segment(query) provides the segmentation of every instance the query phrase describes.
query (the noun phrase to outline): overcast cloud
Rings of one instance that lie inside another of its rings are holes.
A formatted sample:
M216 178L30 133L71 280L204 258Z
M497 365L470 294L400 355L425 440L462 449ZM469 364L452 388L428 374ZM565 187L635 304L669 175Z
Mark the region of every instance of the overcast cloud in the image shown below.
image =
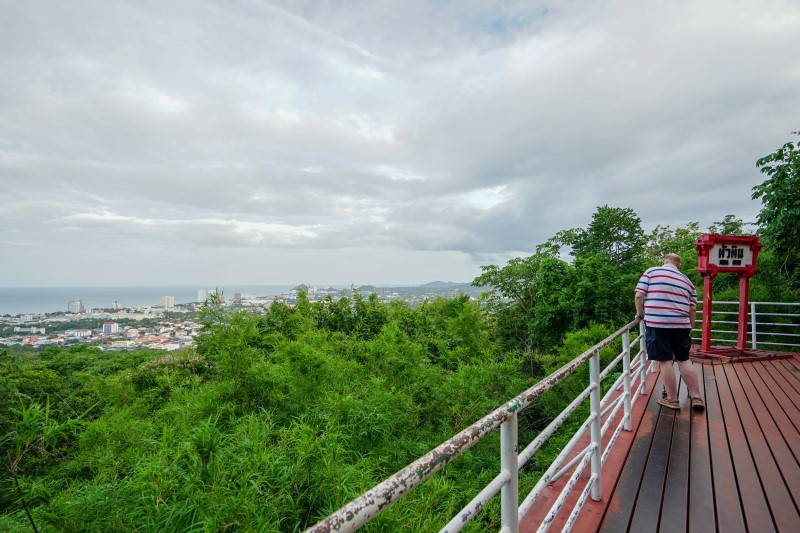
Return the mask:
M796 0L556 1L346 1L318 0L0 1L0 285L273 284L421 283L434 280L472 281L482 266L526 254L561 229L587 226L597 205L633 208L648 231L658 224L678 227L697 220L704 228L728 214L753 222L760 208L750 189L763 180L754 162L790 139L800 125L800 6Z

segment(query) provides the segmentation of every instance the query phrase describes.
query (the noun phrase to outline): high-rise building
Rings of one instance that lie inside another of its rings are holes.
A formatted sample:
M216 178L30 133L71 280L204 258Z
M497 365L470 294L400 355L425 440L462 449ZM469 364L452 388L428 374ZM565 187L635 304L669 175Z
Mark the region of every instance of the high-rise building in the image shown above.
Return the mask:
M112 304L111 308L117 310L121 308L120 303L119 305L118 301L114 301Z
M67 311L71 313L81 313L85 312L85 308L83 304L82 300L70 300L68 303L68 307Z
M210 303L216 305L224 305L225 301L223 293L215 288L216 289L209 289L207 298Z
M105 335L117 333L119 330L119 325L115 322L105 322L103 325L102 329L102 333Z
M161 307L168 308L173 308L175 304L174 297L172 296L162 296L161 299L160 303Z
M207 291L202 289L197 291L197 302L202 303L206 301L207 297Z

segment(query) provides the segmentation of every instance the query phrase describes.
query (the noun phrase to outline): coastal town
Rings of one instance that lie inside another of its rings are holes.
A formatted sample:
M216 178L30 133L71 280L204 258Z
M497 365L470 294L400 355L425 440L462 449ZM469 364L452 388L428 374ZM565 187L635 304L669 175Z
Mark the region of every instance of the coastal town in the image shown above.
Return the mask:
M173 351L193 345L201 327L197 315L204 302L211 302L231 310L248 310L254 312L264 312L276 301L291 305L295 304L300 293L305 293L309 301L337 300L357 292L365 297L372 294L382 302L403 301L413 306L440 297L450 297L466 294L471 298L479 297L482 289L467 284L443 282L434 282L420 286L384 288L371 286L353 287L349 289L319 288L304 284L298 285L285 294L263 295L236 293L230 298L213 290L198 290L196 302L176 303L174 296L164 295L156 305L125 307L111 301L109 307L87 309L82 300L65 301L65 311L0 316L0 346L23 346L39 349L51 346L88 345L104 350L128 350L145 348L168 351Z

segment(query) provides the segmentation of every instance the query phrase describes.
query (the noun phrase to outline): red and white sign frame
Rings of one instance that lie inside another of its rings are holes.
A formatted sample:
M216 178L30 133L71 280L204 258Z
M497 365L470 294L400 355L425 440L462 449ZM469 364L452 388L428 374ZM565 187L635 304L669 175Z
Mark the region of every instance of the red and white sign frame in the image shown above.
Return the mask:
M755 235L737 236L714 234L702 234L695 244L698 255L698 272L703 276L704 282L701 350L709 351L711 340L712 288L712 280L718 273L734 273L740 280L739 311L737 345L738 349L745 349L747 330L747 316L749 284L749 279L757 272L756 263L759 252L763 246Z

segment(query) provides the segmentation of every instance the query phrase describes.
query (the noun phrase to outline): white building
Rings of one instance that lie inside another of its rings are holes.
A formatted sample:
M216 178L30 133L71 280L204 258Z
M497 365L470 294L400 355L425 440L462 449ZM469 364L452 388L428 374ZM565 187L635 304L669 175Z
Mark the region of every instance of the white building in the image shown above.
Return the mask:
M82 300L70 300L68 303L68 307L67 311L71 313L81 313L85 312L85 308L83 304Z
M167 308L173 308L175 305L175 300L173 296L161 296L160 306L166 309Z
M132 341L126 340L117 340L111 342L111 346L114 348L129 348L134 347L134 343Z
M108 321L104 323L102 329L102 334L107 335L117 333L119 332L119 325L115 322Z
M207 291L202 289L197 291L197 302L202 303L207 299Z

